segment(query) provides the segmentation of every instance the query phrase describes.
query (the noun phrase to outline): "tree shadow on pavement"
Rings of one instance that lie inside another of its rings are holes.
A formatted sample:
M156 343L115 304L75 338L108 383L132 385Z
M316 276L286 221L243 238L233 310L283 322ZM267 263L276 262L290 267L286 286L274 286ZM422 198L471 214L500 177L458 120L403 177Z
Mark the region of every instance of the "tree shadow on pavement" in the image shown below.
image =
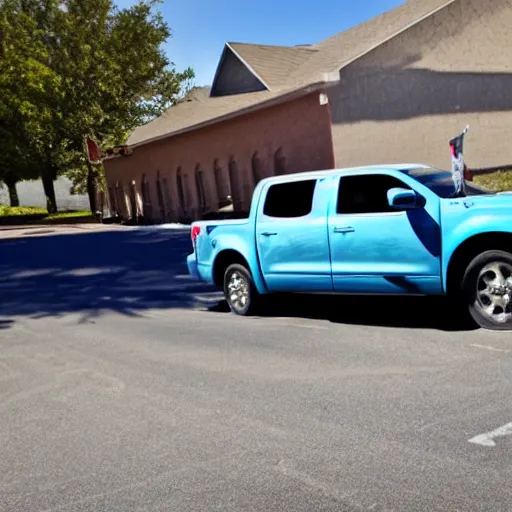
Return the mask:
M110 311L132 316L138 315L142 311L154 308L190 308L210 305L219 300L219 293L207 285L191 279L186 268L186 257L192 250L189 234L174 230L141 229L117 230L80 234L62 234L13 238L0 241L0 317L28 316L34 318L57 316L68 313L83 313L84 321Z

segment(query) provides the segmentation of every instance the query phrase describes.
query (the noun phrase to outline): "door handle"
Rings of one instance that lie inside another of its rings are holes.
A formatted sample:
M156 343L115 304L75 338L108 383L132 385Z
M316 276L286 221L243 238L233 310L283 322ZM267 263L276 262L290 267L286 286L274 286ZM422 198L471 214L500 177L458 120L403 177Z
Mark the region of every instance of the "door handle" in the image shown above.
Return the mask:
M334 233L341 233L343 234L355 232L355 230L353 227L349 226L345 226L343 227L334 227Z
M277 235L277 233L275 232L262 232L260 233L263 237L264 236L268 237Z

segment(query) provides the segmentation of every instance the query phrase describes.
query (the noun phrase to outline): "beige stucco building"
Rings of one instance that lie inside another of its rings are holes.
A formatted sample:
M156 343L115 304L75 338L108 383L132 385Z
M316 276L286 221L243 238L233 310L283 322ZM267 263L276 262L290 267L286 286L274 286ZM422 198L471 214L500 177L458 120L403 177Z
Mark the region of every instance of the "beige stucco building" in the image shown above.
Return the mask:
M134 131L127 142L133 150L131 157L116 157L104 161L112 206L125 218L141 214L157 222L191 219L224 206L231 195L235 209L248 209L254 184L265 176L326 168L380 163L419 162L446 168L450 165L448 141L469 123L472 128L466 139L465 158L470 168L485 168L511 165L512 156L512 0L410 0L397 8L312 46L281 47L234 43L226 44L211 88L195 89L184 102L173 107L160 117Z

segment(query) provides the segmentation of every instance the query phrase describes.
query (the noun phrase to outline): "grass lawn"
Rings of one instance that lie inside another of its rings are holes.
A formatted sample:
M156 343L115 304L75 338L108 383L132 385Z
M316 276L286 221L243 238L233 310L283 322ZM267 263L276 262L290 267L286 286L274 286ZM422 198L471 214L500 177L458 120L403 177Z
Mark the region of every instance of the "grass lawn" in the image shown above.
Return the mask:
M0 205L0 224L6 225L37 224L61 224L76 223L95 222L97 218L89 211L62 211L55 214L49 215L45 208L33 207L12 207L4 205Z
M512 171L510 170L508 171L498 171L490 174L475 176L474 179L475 184L496 192L512 191Z

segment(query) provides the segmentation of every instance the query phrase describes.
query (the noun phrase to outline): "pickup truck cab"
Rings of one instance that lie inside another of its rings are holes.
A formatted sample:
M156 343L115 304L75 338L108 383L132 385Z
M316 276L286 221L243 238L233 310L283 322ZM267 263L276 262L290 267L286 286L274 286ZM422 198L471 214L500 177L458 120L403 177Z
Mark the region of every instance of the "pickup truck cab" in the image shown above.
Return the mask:
M260 181L255 188L249 215L239 219L193 222L191 229L193 252L186 260L191 275L223 289L231 311L241 315L251 315L264 295L281 292L345 294L449 295L463 307L462 313L482 327L495 330L512 329L512 194L498 194L481 189L468 181L465 197L454 197L455 188L451 173L419 164L404 164L309 172L272 177Z

